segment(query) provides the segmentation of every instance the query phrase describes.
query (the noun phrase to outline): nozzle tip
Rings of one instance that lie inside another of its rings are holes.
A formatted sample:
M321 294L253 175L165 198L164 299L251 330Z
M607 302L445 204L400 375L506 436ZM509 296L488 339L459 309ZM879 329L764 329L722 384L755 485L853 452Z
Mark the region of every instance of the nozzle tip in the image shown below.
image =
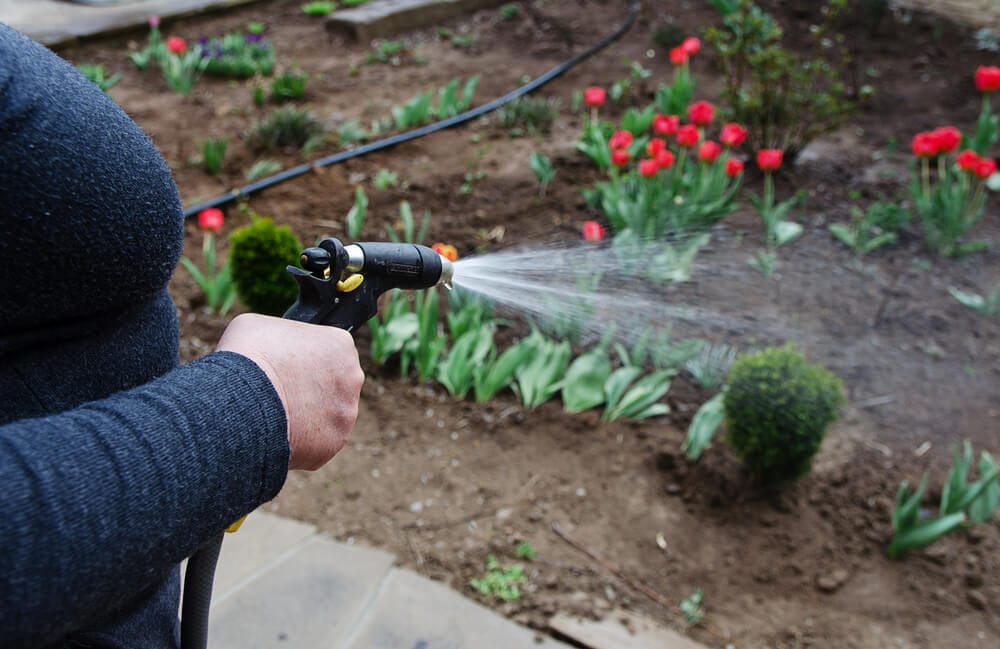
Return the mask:
M454 273L454 267L452 262L440 254L441 264L441 274L437 284L443 284L450 288L452 284Z

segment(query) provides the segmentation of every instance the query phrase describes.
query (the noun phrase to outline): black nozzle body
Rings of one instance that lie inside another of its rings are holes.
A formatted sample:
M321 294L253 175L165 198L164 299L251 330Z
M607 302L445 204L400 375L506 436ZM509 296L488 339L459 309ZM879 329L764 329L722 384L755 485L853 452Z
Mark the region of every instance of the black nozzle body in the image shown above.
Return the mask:
M377 313L377 302L380 295L393 288L413 290L430 288L451 277L451 265L427 246L409 243L356 243L345 246L337 239L329 238L320 242L317 247L306 249L302 254L302 263L306 270L291 266L287 268L299 284L299 298L285 314L286 318L317 324L336 326L350 331L363 324Z

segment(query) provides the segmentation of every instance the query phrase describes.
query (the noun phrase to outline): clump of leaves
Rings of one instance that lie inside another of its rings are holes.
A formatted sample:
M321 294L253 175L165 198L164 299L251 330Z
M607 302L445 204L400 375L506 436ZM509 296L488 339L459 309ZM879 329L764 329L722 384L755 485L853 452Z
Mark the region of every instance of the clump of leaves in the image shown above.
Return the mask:
M548 98L524 96L505 104L498 109L496 115L496 123L500 128L509 129L523 129L533 133L547 133L559 114L559 106L556 100Z
M97 64L86 63L78 65L78 69L81 74L90 81L99 87L102 91L106 92L120 81L122 75L118 73L108 76L106 67L102 64Z
M500 6L498 13L503 20L508 21L514 20L519 14L519 5L515 3L508 3Z
M686 362L685 367L699 385L705 390L714 390L720 386L728 373L729 369L736 357L736 349L726 344L708 344L703 346L695 356Z
M246 79L258 74L267 76L274 70L274 53L271 44L259 33L250 33L232 32L224 35L220 38L202 39L194 49L202 57L205 73L228 78Z
M792 346L782 348L773 348L737 359L730 369L727 388L724 394L725 419L728 432L728 441L740 456L746 468L762 482L776 483L795 479L810 471L812 458L819 449L828 426L835 420L844 401L842 381L820 366L808 363Z
M233 231L230 236L230 255L232 279L240 299L251 311L269 315L281 315L292 305L298 296L297 284L286 270L287 265L297 265L302 246L298 239L288 226L276 226L270 218L257 217L253 223Z
M685 617L685 623L688 625L695 625L703 619L704 615L704 611L702 607L703 593L701 587L696 587L695 591L689 596L681 601L679 606Z
M391 188L397 186L399 182L399 178L397 173L385 168L380 168L376 173L373 179L373 186L379 190L386 190Z
M221 172L227 150L228 142L228 138L210 138L205 140L201 144L201 156L202 164L206 171L214 176Z
M301 7L302 12L309 16L320 17L330 14L336 7L336 3L329 1L314 1L303 4Z
M262 159L255 162L244 174L247 181L252 182L281 171L282 167L281 163L272 159Z
M544 198L547 188L556 176L557 172L550 159L543 154L537 151L532 151L529 160L530 166L535 175L539 185L539 195Z
M571 352L569 343L552 341L536 330L528 337L517 343L530 349L531 353L524 364L516 369L514 382L512 387L526 408L535 408L550 399L559 389L568 365Z
M273 111L255 125L248 136L248 145L255 150L271 151L288 148L301 149L305 152L316 149L324 143L326 134L326 127L307 110L294 106L284 106Z
M516 545L515 549L515 553L517 557L531 561L533 561L537 556L537 550L528 542L521 542Z
M345 219L345 231L349 240L354 241L358 240L366 219L369 202L364 190L358 186L355 191L355 200Z
M909 219L909 212L904 208L893 203L877 202L872 204L864 211L857 207L851 207L852 224L850 226L843 224L831 224L828 229L839 240L854 251L858 256L862 256L883 246L893 243L897 240L897 230Z
M272 99L280 102L293 99L301 99L305 94L305 90L308 79L308 74L300 71L288 71L274 77L271 82L270 87Z
M922 517L920 506L928 478L926 473L916 490L910 494L908 483L904 480L899 487L892 517L893 538L887 550L888 557L895 560L910 550L928 545L966 523L967 518L977 523L985 523L992 518L1000 501L1000 487L997 464L988 452L981 452L977 468L980 478L970 483L968 478L973 459L972 445L966 440L961 456L956 448L954 455L954 461L942 491L937 517Z
M470 585L477 591L487 597L508 601L517 601L522 597L519 585L527 582L527 578L522 567L518 565L501 566L495 555L491 554L487 556L486 573L480 578L474 578L470 580Z
M402 41L390 40L381 40L374 43L372 50L366 54L364 61L365 65L374 63L389 64L396 66L400 65L402 61L402 57L408 50L407 46Z
M963 305L986 316L993 316L1000 315L1000 283L998 283L989 294L984 296L979 294L969 293L953 288L949 288L950 294Z
M725 84L722 95L727 106L725 117L746 126L751 131L747 143L752 150L782 149L790 156L796 155L809 141L842 125L852 112L854 105L832 59L842 59L850 57L843 46L843 35L832 33L831 25L844 5L844 0L825 0L823 7L824 23L811 27L810 34L823 54L810 58L803 58L782 46L783 30L771 15L750 0L710 0L722 15L722 27L709 27L705 38L715 52L725 77Z
M467 49L473 46L478 39L474 34L461 34L444 27L439 27L437 31L439 37L449 42L453 48L460 49Z

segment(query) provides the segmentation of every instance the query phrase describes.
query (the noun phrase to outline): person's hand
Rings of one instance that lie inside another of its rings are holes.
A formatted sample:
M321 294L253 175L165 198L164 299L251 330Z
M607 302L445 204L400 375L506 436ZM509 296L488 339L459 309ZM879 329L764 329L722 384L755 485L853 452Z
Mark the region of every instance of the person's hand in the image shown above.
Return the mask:
M266 373L280 397L285 409L288 423L288 436L291 450L289 468L315 470L330 460L346 443L357 416L360 392L364 379L352 337L345 330L254 314L243 314L233 319L222 336L215 350L235 352L251 359Z

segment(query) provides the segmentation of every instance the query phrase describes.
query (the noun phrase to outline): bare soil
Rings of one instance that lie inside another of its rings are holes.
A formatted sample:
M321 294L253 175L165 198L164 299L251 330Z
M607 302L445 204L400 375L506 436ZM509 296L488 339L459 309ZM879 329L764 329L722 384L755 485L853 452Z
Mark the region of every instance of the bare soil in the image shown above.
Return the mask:
M674 603L701 587L705 594L705 620L686 632L711 647L975 648L1000 646L1000 523L978 526L895 562L884 558L892 503L898 483L930 471L932 508L949 463L951 446L965 439L1000 456L1000 324L965 309L946 293L949 286L984 292L1000 280L1000 249L953 261L933 257L915 234L860 261L827 234L828 223L848 221L853 191L865 202L881 194L905 196L907 145L914 132L947 123L971 129L980 103L971 79L975 66L997 62L975 48L969 32L936 15L896 13L874 35L848 24L858 72L878 89L847 127L811 145L777 180L780 198L807 189L807 207L797 213L807 233L781 252L779 273L768 280L745 264L760 247L760 224L746 208L725 221L679 296L718 317L685 332L743 348L789 341L845 379L851 406L830 432L811 474L783 490L762 490L747 479L730 448L718 441L698 464L687 463L679 449L689 418L710 395L681 375L669 391L670 416L637 423L601 423L596 412L569 417L556 401L526 412L509 392L486 406L451 399L438 385L422 385L367 362L367 333L357 338L368 374L357 428L350 446L329 466L315 473L290 475L282 495L266 508L317 524L334 536L394 551L402 563L477 598L468 580L482 573L488 552L513 563L515 542L529 541L539 552L521 602L489 605L542 631L556 610L598 617L620 605L683 629L681 610L657 605L550 531L553 523ZM300 178L251 197L250 207L292 226L303 241L344 234L342 223L359 182L372 200L364 238L382 239L402 200L433 213L429 239L451 241L462 253L578 237L582 221L591 217L579 194L597 176L573 149L582 121L567 110L573 91L626 77L626 58L654 70L646 92L671 73L665 53L652 43L653 30L670 22L696 33L717 19L705 2L646 1L638 25L621 41L541 90L565 107L549 135L514 138L487 119ZM595 42L624 17L624 3L588 0L523 3L517 19L505 23L492 9L447 24L455 32L478 37L471 49L455 49L429 29L400 35L427 64L362 65L368 46L333 38L294 1L274 0L220 15L167 24L164 31L194 40L260 21L266 23L281 66L309 71L307 106L329 122L358 117L364 125L417 92L482 73L478 101L501 95ZM158 75L138 73L124 57L145 38L138 35L76 46L60 53L74 62L101 62L124 77L110 93L152 137L170 163L187 205L244 184L242 174L256 158L240 138L265 111L254 107L247 83L204 78L189 99L169 93ZM184 361L210 352L227 319L207 315L191 278L181 269L171 284L182 322ZM222 175L212 178L190 161L202 138L228 136L231 148ZM550 155L561 171L546 197L540 200L526 157L533 148ZM809 25L807 3L767 2L795 42ZM693 62L701 98L716 99L721 80L707 52ZM381 167L398 173L405 187L374 191L370 180ZM996 200L975 235L998 241ZM189 223L186 253L200 259L200 233ZM486 173L468 196L458 191L469 171ZM245 214L228 209L226 232L247 222ZM297 153L275 154L287 167L303 160ZM761 179L748 169L748 189L760 191ZM887 149L891 137L902 152Z

